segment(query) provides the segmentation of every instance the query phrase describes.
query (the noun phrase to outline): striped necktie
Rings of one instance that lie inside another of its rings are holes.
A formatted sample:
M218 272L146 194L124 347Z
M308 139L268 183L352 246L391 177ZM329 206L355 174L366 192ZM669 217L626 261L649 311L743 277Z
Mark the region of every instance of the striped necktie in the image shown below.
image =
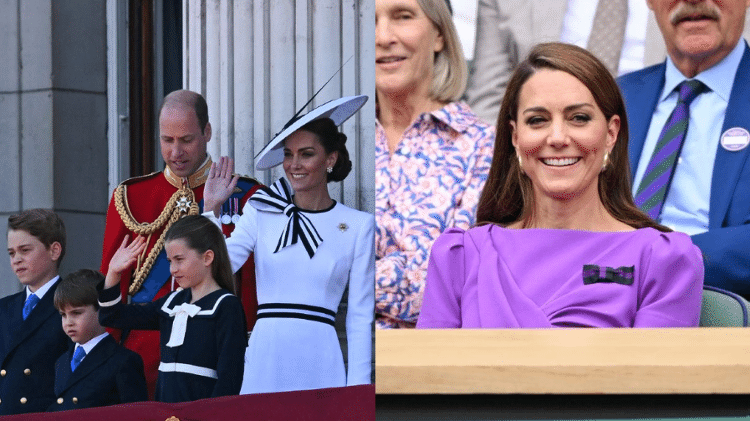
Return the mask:
M704 84L697 80L685 80L678 87L679 91L677 104L668 119L659 137L653 154L636 193L635 202L637 206L655 220L659 217L675 170L675 164L682 148L688 127L690 103L706 88Z

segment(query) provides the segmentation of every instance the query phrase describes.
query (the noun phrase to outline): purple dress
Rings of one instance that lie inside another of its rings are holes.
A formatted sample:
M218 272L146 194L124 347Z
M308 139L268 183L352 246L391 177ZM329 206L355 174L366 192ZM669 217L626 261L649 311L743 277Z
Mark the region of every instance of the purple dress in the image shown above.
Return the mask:
M417 328L520 328L579 327L686 327L699 325L704 270L701 253L686 234L675 232L665 233L649 228L625 232L598 232L545 229L509 229L494 225L486 225L468 230L449 229L436 240L431 251L423 304Z

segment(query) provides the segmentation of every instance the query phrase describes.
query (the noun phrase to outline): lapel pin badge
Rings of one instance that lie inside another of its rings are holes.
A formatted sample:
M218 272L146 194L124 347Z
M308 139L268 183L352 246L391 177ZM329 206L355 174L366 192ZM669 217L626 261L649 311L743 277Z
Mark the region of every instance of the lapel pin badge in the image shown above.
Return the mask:
M338 229L343 233L344 232L348 229L348 225L347 224L342 222L338 225Z
M721 144L724 149L731 152L739 151L750 145L750 133L745 128L739 127L733 127L724 132L721 137Z

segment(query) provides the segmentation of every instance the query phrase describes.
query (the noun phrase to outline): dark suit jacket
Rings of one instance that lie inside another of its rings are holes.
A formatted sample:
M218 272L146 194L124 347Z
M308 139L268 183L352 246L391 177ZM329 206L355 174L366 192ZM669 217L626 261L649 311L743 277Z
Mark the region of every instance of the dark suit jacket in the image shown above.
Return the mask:
M47 410L54 411L112 405L131 402L144 401L148 399L142 359L138 354L119 345L111 336L107 335L90 351L73 373L70 366L74 345L68 351L59 357L55 365L55 384L54 388L57 399Z
M26 297L25 291L0 299L0 415L45 411L54 400L54 362L67 348L70 341L62 329L60 313L53 307L53 298L57 283L44 296L31 312L26 320L22 320L22 310Z
M730 153L719 144L713 170L709 209L709 232L692 236L692 240L701 250L704 256L705 272L705 283L745 295L750 295L750 158L750 147ZM664 84L666 64L662 63L624 76L618 79L625 101L630 130L629 157L631 168L635 169L638 164L653 113ZM716 132L717 137L730 128L741 127L750 131L750 51L745 40L745 49L735 77L721 134Z

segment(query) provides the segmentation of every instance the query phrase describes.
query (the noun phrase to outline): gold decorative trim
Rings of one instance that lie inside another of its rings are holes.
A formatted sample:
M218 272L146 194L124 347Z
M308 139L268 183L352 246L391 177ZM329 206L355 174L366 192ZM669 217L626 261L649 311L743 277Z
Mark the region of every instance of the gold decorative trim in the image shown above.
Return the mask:
M163 228L161 235L144 260L143 256L139 256L132 282L129 288L129 295L133 295L140 290L158 255L164 247L164 236L173 223L183 216L199 214L198 204L192 190L186 186L182 186L171 197L163 210L153 223L138 222L132 215L127 199L127 188L126 184L120 184L114 194L116 208L127 229L139 235L148 236L147 243L153 233Z
M203 164L192 174L186 178L179 177L172 173L168 166L165 167L164 172L165 177L169 183L178 189L182 187L186 180L189 188L195 188L205 183L208 177L208 176L212 162L210 155L207 155L207 157Z

